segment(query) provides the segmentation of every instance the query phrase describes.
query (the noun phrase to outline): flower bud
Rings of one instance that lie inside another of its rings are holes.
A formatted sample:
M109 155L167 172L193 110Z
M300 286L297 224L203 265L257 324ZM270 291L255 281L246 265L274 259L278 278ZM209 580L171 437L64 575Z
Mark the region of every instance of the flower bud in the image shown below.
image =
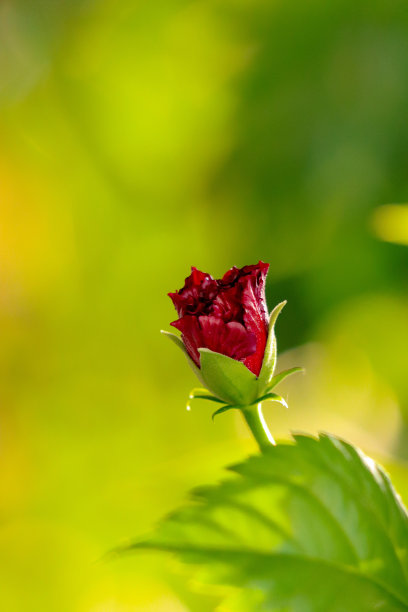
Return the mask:
M181 338L167 332L163 332L183 349L193 370L201 382L215 398L232 406L249 406L270 391L276 362L276 342L274 327L277 317L286 302L279 303L268 317L265 295L265 281L269 265L260 261L257 265L246 266L240 269L233 267L224 274L223 278L218 280L194 268L181 290L169 294L180 317L170 325L181 331Z

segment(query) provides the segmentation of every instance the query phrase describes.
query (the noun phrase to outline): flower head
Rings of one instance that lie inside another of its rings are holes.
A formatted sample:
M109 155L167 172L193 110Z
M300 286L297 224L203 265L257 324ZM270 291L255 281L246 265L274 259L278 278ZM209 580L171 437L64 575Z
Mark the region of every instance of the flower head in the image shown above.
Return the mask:
M269 266L261 261L257 264L245 266L239 269L234 267L227 271L222 278L217 280L193 267L190 275L186 278L184 287L175 293L169 293L178 314L179 318L171 324L181 332L181 337L189 355L196 365L200 368L200 354L198 349L203 348L225 355L243 363L256 376L260 375L268 334L268 325L269 319L265 297L265 281Z
M277 402L287 407L286 401L273 391L276 385L290 375L302 369L297 367L289 369L274 376L277 354L277 347L274 327L277 319L286 302L278 303L268 316L265 298L265 281L269 266L259 260L258 264L245 266L241 268L233 267L219 280L193 267L181 290L169 294L180 318L170 324L181 332L181 337L166 331L161 331L184 352L193 371L204 387L193 389L189 396L188 408L192 399L202 399L222 404L213 414L213 418L217 415L233 409L241 410L261 449L275 443L262 415L261 402L268 400Z

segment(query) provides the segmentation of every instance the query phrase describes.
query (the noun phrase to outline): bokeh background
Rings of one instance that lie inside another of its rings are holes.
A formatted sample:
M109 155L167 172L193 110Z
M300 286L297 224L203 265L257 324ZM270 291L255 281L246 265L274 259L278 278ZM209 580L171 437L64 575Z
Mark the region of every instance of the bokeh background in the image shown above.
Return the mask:
M149 554L106 560L104 554L119 544L147 532L164 513L181 503L190 487L220 479L224 465L242 459L256 448L239 417L230 413L211 423L211 406L198 400L188 413L184 403L195 380L181 354L157 332L176 317L166 293L180 287L192 264L219 277L229 266L270 261L267 296L270 307L285 297L289 302L277 325L281 367L305 365L308 373L281 385L291 410L270 404L264 410L274 435L286 439L292 430L328 431L345 436L386 465L406 501L408 489L408 274L408 55L408 10L403 0L310 0L190 0L142 1L120 0L0 0L0 608L8 612L52 612L209 611L217 609L218 594L201 595L168 559Z

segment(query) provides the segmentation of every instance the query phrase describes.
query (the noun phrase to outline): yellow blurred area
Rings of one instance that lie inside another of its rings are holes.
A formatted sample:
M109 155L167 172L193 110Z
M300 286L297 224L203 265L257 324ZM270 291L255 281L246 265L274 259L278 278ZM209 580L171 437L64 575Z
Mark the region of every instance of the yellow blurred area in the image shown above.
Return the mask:
M99 0L45 1L2 0L0 8L0 609L9 612L158 612L219 610L220 592L204 593L167 557L143 554L112 559L104 555L120 544L148 532L161 517L181 503L190 488L220 479L224 467L257 450L238 414L226 413L211 423L211 406L198 400L188 413L184 405L195 380L181 354L158 333L176 317L167 293L180 287L192 264L219 277L227 268L264 261L271 263L267 287L268 306L289 299L277 326L281 368L304 364L307 374L284 383L279 391L288 399L289 411L268 403L264 410L274 436L288 439L291 430L328 431L345 436L387 465L407 500L408 392L406 349L408 338L408 207L383 203L407 201L408 97L408 18L401 3L349 1L300 3L231 0L150 2Z
M408 245L408 206L396 205L385 205L378 208L374 213L372 223L373 221L373 228L378 237L384 240L404 245Z

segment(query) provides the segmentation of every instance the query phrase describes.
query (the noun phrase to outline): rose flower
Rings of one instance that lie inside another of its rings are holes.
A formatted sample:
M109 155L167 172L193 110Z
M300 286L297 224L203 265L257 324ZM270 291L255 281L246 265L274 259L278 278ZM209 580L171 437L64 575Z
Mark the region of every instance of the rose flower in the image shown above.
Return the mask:
M274 375L277 355L276 337L274 329L277 318L286 302L279 303L268 316L265 295L265 281L269 266L259 260L258 264L245 266L241 268L233 267L220 279L213 279L211 275L202 272L193 267L181 290L169 294L180 318L170 324L181 332L181 337L166 331L161 331L184 352L191 368L204 387L191 390L189 400L202 399L223 404L213 413L213 417L232 409L240 409L262 450L275 442L262 415L261 403L267 400L277 402L287 407L286 401L279 395L273 392L274 388L288 376L302 369L295 367Z
M234 267L227 271L221 279L217 280L193 267L190 276L186 278L184 287L175 293L169 293L180 318L170 324L180 331L182 340L189 355L196 365L200 368L200 357L199 348L206 348L242 362L256 376L260 375L268 334L269 317L265 297L265 281L269 266L261 261L257 264L245 266L240 269Z

